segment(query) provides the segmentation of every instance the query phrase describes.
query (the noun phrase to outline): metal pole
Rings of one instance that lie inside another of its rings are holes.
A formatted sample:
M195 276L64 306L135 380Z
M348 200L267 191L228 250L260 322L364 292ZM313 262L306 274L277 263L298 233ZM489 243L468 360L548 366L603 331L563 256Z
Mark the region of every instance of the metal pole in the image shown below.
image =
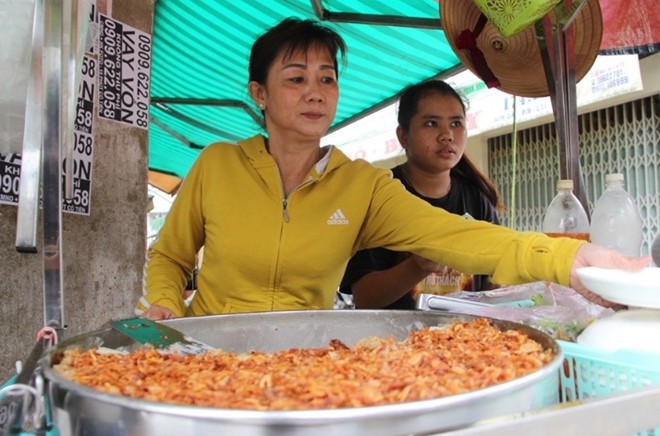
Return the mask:
M579 140L577 106L574 43L575 39L573 21L575 16L585 4L584 0L578 1L566 0L564 14L558 13L559 17L568 17L567 23L553 22L547 15L541 20L536 25L539 44L554 114L557 136L557 145L559 160L559 171L561 179L572 179L574 183L574 193L580 201L588 216L590 216L587 198L579 160Z
M61 114L63 99L61 90L62 80L62 46L64 37L62 22L63 0L46 0L44 12L44 54L43 61L45 90L44 103L43 173L42 179L43 217L44 300L44 325L55 328L59 337L63 337L64 322L63 318L61 233L61 202L62 196L61 161Z
M35 5L31 49L31 68L26 101L23 145L21 155L21 173L19 185L19 196L17 216L16 248L19 253L37 253L37 227L39 208L39 193L42 162L43 114L43 67L42 63L44 39L44 0L36 0Z

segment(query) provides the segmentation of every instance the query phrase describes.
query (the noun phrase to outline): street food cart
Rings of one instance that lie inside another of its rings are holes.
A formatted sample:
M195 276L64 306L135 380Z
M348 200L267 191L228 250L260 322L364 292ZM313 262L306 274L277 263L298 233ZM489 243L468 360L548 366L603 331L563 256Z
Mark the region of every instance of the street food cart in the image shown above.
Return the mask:
M33 114L43 109L43 119L27 117L23 155L44 155L31 160L26 159L23 169L22 179L17 240L18 250L31 251L36 247L36 227L40 185L42 185L44 282L44 325L64 340L64 318L62 301L61 226L61 200L66 194L60 184L60 156L70 137L72 91L76 86L77 45L66 47L61 37L66 34L68 41L77 41L84 27L82 18L73 13L86 2L38 1L34 22L44 26L35 26L33 67L38 71L43 67L43 76L35 72L28 104ZM638 360L639 368L627 367L618 360L610 361L566 344L563 352L567 359L567 370L554 368L561 387L569 400L560 407L536 410L501 408L501 420L492 420L492 414L477 415L434 428L428 424L435 414L469 414L468 406L488 410L486 399L496 403L492 393L481 393L458 406L442 404L420 405L423 411L413 410L419 405L405 406L411 432L453 431L459 434L501 434L537 430L579 432L588 421L590 430L597 433L642 431L660 425L653 411L660 403L660 389L650 386L659 381L653 367ZM597 15L598 1L566 2L572 5L559 14L563 21L558 25L545 15L532 31L543 43L538 44L548 92L552 96L558 128L562 175L580 181L576 139L571 118L576 116L573 89L578 78L589 66L588 60L578 69L574 58L572 24L585 23L584 11L589 11L591 19ZM24 365L15 384L34 384L37 394L46 398L55 411L38 417L33 426L39 431L56 431L61 414L70 414L90 400L89 425L98 424L96 412L112 412L124 430L147 415L157 421L159 416L178 417L183 428L194 429L193 421L208 412L185 408L172 411L144 403L119 404L116 398L99 398L88 392L78 395L78 389L65 383L49 373L50 354L43 356L53 344L53 336L42 335ZM183 111L172 110L171 105L237 108L258 125L253 108L240 105L234 100L173 99L152 97L155 136L166 134L179 140L183 137L161 120L191 118ZM233 328L255 317L250 315L243 317L220 317L203 320L178 320L170 323L185 332L205 340L220 328ZM255 426L250 431L292 431L298 418L259 416L244 418ZM343 432L370 433L370 428L357 425L369 411L359 411L352 415L331 414L314 418L323 421L340 420L344 426L337 427ZM318 19L355 20L381 25L392 17L333 15L323 8L323 1L311 1ZM364 320L350 324L357 315L348 313L310 314L289 314L299 326L298 317L328 318L332 325L341 325L344 317L353 331L370 324ZM573 389L579 377L589 383L606 378L604 396L593 392L588 400L586 386ZM401 410L374 411L377 419L388 421L390 416L400 416ZM407 324L432 317L427 314L400 314ZM113 334L105 330L72 341L82 341ZM20 419L28 410L18 407L12 410L11 419ZM641 389L623 392L622 386L628 389L633 377L645 383L631 384ZM279 315L263 315L262 327ZM400 434L402 429L392 423L391 434ZM345 116L335 128L356 118ZM377 434L386 434L388 429L379 426ZM398 25L413 25L416 20L404 21ZM414 423L419 418L425 425L417 428ZM48 88L41 101L40 87ZM441 11L453 2L440 3ZM131 416L128 423L121 421L121 416ZM432 26L430 22L420 21L419 26ZM513 392L498 391L504 398ZM200 149L193 143L188 143L191 150ZM613 411L626 413L625 420ZM364 108L355 117L363 115L369 110ZM445 10L445 16L451 16L451 10ZM465 65L469 59L459 56Z

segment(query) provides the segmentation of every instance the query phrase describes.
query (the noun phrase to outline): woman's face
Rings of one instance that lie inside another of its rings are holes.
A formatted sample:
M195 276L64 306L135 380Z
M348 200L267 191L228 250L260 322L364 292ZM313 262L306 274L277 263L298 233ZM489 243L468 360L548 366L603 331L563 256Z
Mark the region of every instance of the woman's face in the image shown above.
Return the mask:
M418 103L417 111L411 120L409 131L405 133L399 125L397 129L397 136L406 153L408 160L418 167L425 169L430 172L442 172L451 170L458 162L464 153L467 141L467 131L464 111L461 102L453 96L433 93L422 98Z
M266 130L271 138L277 137L293 140L319 140L325 135L335 116L339 92L333 59L325 48L313 46L306 52L298 51L285 59L281 53L275 60L268 71L265 87L252 81L249 89L258 105L263 104L266 122Z

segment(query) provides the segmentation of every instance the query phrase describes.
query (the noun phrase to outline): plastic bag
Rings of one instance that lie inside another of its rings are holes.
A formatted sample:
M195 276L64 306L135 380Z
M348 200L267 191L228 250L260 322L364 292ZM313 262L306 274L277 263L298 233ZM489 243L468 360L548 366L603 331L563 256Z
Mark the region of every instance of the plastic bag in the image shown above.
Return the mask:
M597 319L615 314L614 310L600 306L591 302L571 288L548 282L534 282L526 284L499 288L495 290L480 292L459 291L446 296L474 302L490 304L490 307L478 307L479 314L483 316L525 324L540 330L556 339L575 342L576 338L589 324ZM475 314L466 308L465 313Z

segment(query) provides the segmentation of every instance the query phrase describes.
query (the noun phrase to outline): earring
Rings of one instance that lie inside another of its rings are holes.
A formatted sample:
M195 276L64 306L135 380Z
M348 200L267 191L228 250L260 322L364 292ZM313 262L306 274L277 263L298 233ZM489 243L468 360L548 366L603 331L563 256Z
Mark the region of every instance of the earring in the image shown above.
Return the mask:
M259 108L262 110L264 110L265 107L263 103L261 103L260 105L259 103Z

